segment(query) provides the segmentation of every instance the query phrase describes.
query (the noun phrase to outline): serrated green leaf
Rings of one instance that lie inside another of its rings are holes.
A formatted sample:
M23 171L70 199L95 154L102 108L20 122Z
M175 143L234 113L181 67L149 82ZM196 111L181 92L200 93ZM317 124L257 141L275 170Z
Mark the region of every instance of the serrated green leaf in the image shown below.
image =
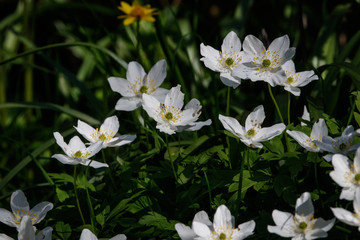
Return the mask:
M58 198L60 202L63 202L70 197L66 191L64 191L58 187L56 187L56 193Z

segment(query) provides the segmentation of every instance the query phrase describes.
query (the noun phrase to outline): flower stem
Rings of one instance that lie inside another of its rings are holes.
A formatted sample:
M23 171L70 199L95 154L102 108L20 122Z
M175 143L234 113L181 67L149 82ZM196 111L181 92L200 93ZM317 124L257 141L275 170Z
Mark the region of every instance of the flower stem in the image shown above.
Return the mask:
M226 115L229 116L230 106L230 95L231 91L230 93L231 88L229 87L228 86L227 95L227 100L226 111Z
M117 189L113 175L112 170L110 167L109 163L108 165L109 173L110 180L115 190L117 190ZM104 149L105 150L104 148L101 152L102 152L102 154L103 162L107 164L105 153ZM87 175L87 171L89 170L86 170L86 177Z
M277 112L280 118L281 122L285 124L285 123L284 121L281 113L277 103L275 99L271 89L271 85L269 83L268 86L269 93L272 99L277 110Z
M136 49L138 60L140 60L140 29L139 31L140 27L140 20L138 19L136 23Z
M241 161L240 170L239 178L238 189L238 194L237 201L238 199L237 213L240 213L241 204L242 200L241 198L242 186L243 175L245 159L244 156ZM249 154L249 149L247 152L247 158Z
M204 174L208 190L209 200L209 204L211 208L211 206L212 198L210 185L209 182L206 172L205 170L204 173Z
M288 94L288 110L287 108L288 112L288 124L289 126L291 122L290 115L291 100L291 95L289 91Z
M177 176L174 165L172 159L170 150L169 145L168 139L168 135L166 133L166 140L167 150L169 155L169 159L171 164L172 172L173 170L174 177L176 181L176 185L177 183Z
M272 99L277 110L277 112L280 118L281 122L285 124L285 122L284 121L281 113L277 103L275 99L271 89L271 85L269 83L268 86L269 93ZM289 145L286 131L284 134L286 145L287 151L289 151ZM290 102L287 104L289 104L288 107L288 112L289 110L289 108ZM290 122L290 117L289 120ZM289 112L287 113L289 114Z
M74 179L73 181L74 189L76 200L78 210L83 224L84 225L86 224L85 221L80 205L79 198L78 199L77 184L76 185L77 177L77 167L75 164L74 169Z

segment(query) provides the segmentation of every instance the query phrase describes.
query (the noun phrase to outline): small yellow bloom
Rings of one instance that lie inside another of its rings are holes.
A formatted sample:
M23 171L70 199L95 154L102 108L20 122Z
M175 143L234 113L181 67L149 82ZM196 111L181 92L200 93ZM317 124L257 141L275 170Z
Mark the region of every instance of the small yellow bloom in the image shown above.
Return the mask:
M135 0L130 6L127 2L121 1L121 6L118 6L118 9L125 13L127 15L118 16L118 18L124 18L124 25L129 25L135 21L140 20L148 21L151 22L155 22L155 18L151 15L153 15L157 14L156 9L151 7L150 5L141 6L137 0Z

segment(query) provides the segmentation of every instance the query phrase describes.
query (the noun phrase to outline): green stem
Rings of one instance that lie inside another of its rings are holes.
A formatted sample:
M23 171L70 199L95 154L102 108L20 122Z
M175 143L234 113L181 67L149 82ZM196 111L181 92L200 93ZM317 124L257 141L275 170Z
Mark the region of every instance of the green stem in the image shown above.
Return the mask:
M174 175L175 181L176 179L176 185L178 181L177 179L177 176L174 165L172 160L170 148L169 147L168 136L166 133L166 140L167 150L169 155L169 159L171 164L172 171Z
M291 122L290 115L291 100L291 95L289 91L288 94L288 110L287 108L288 112L288 124L289 126Z
M77 184L76 185L77 177L77 167L75 164L74 169L74 179L73 181L74 189L76 200L78 210L83 224L84 225L86 224L85 221L80 205L79 198L78 199Z
M88 189L89 188L86 188L87 200L89 208L90 214L90 218L92 227L92 231L94 234L98 234L97 233L95 226L95 216L94 211L90 197L90 195Z
M246 155L247 160L248 170L251 175L250 157L250 149L248 146L247 151L247 157Z
M231 88L229 87L228 86L227 95L227 100L226 111L226 115L229 116L230 106L230 96L231 90L230 92Z
M136 49L138 60L140 60L140 20L138 19L136 23Z
M211 208L212 199L211 190L208 178L205 170L204 173L204 174L208 190L209 200L209 204Z
M271 85L269 83L268 86L269 93L271 97L276 109L281 121L281 122L285 124L285 123L282 116L281 112L275 99L271 89ZM289 145L286 131L284 134L287 150L288 151L289 149Z
M117 190L116 184L113 176L112 169L108 163L109 168L108 166L109 172L109 176L112 184L115 190ZM106 165L107 163L104 149L100 152L102 152L102 155L103 161ZM87 175L87 169L86 171L86 177Z
M269 93L276 108L278 114L280 118L281 122L285 124L285 122L284 121L281 113L277 103L275 99L271 89L271 85L269 83L268 86Z
M244 167L245 158L244 157L241 161L240 172L239 176L238 191L238 195L237 199L238 203L237 209L237 213L240 213L241 204L242 200L241 196L242 188L243 173Z

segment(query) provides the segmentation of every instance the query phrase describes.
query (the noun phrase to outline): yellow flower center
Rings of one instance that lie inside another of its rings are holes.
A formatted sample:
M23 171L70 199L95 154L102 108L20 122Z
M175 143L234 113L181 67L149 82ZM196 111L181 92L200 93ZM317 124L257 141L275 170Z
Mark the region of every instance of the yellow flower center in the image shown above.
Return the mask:
M81 151L79 151L81 150L77 151L74 155L76 158L80 158L82 155Z
M235 61L231 58L227 58L225 61L225 64L230 67L234 62Z
M140 90L138 91L141 93L147 93L148 89L149 88L145 86L141 86Z
M339 149L342 151L346 150L347 146L345 143L341 143L339 146Z
M251 129L247 131L247 135L250 137L254 136L255 134L255 130L253 129Z
M105 141L107 139L105 135L106 134L101 134L99 137L100 142L101 141Z
M173 114L170 112L169 112L165 114L165 118L168 120L174 119L173 118Z
M287 77L286 83L288 84L292 84L294 81L295 80L291 77L289 77L288 79Z
M270 66L271 65L271 61L269 59L265 59L264 61L263 59L262 65L266 68Z
M226 238L226 234L225 233L221 233L219 237L220 240L225 240Z
M299 227L300 229L305 230L307 227L307 223L303 222L300 222Z
M355 175L355 178L354 176L355 181L358 181L356 182L360 181L360 173L359 173Z

